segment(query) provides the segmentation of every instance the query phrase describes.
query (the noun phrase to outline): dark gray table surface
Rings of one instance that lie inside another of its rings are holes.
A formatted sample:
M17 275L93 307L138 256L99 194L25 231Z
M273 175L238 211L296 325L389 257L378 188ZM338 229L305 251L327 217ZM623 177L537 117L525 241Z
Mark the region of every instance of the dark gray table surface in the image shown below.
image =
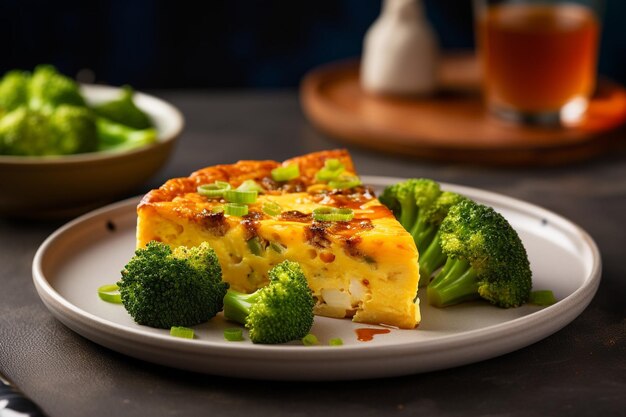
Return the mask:
M357 149L350 149L361 174L415 177L420 176L490 190L532 202L563 215L587 230L599 245L603 262L601 287L588 308L568 326L540 342L504 356L455 369L389 379L346 382L291 383L239 380L180 371L147 363L118 354L78 336L52 317L39 299L32 284L31 263L37 247L63 221L36 222L0 219L0 369L52 417L167 416L200 415L233 416L409 415L432 416L614 416L626 414L626 232L626 153L620 152L589 162L557 168L523 168L509 169L433 163L392 157ZM314 130L302 115L295 92L220 93L163 91L156 94L178 106L186 117L186 129L168 165L135 194L140 194L171 177L185 176L199 167L245 159L282 159L303 153L342 146Z

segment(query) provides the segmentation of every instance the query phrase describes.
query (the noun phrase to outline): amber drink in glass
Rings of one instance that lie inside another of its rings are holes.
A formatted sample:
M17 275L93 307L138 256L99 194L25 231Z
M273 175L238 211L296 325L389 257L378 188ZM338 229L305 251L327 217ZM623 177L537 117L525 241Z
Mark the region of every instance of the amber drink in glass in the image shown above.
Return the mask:
M483 74L483 88L487 105L492 112L503 118L520 122L548 124L574 121L583 115L595 87L596 77L597 48L600 28L598 1L521 1L517 0L503 1L475 0L479 53Z

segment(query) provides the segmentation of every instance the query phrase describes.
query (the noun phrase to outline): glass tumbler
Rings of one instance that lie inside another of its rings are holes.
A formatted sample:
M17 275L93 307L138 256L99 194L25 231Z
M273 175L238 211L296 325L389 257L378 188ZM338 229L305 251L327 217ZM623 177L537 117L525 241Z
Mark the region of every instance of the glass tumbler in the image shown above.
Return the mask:
M486 104L490 112L502 118L517 122L533 124L567 124L575 122L583 116L595 87L600 23L601 0L474 0L478 51L483 73L483 91Z

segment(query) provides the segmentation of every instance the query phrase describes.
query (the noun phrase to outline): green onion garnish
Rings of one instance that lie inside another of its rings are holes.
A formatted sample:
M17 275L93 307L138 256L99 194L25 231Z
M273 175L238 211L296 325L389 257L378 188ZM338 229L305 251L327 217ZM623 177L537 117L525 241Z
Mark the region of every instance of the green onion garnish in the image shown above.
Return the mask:
M247 241L247 245L252 254L256 255L257 256L261 256L263 251L263 247L258 236L255 236Z
M340 159L333 158L325 160L325 166L316 173L316 179L320 181L330 181L335 179L341 175L345 171L345 166L338 160Z
M295 164L291 164L286 166L278 167L272 170L271 173L272 179L278 182L288 181L292 179L298 178L300 175L299 165Z
M542 290L540 291L535 291L531 292L530 296L529 303L541 306L546 306L554 304L557 301L552 291L548 290Z
M329 345L334 346L339 346L343 345L343 340L340 338L331 338L329 341Z
M313 210L313 216L314 220L321 221L350 221L354 217L354 213L352 209L348 208L321 207L320 207Z
M224 197L228 202L244 204L248 204L253 203L257 200L258 192L253 190L248 191L240 190L228 190L224 192Z
M243 337L243 332L241 328L226 328L228 329L224 329L223 334L225 340L230 341L240 341L244 340Z
M323 168L316 173L316 179L319 181L331 181L336 179L343 171L344 170L339 170L335 171L329 170Z
M248 214L248 206L244 204L232 203L228 203L223 206L225 214L235 216L243 216L247 214Z
M279 243L272 241L271 243L270 241L269 247L276 252L280 254L284 252L285 248L284 246Z
M216 205L218 206L214 206L211 210L212 213L220 213L224 212L224 206L222 205Z
M313 334L310 333L301 339L303 345L308 346L320 345L318 338Z
M115 284L107 284L99 287L97 291L100 299L107 302L117 304L122 304L121 296L119 292L119 287Z
M330 158L325 160L325 164L324 168L326 168L330 170L337 170L341 169L342 170L346 167L341 163L339 159L335 158Z
M194 337L194 330L190 328L177 326L172 326L170 330L170 335L173 336L182 338L193 339Z
M355 176L341 176L337 178L332 180L328 184L331 188L338 189L347 189L355 187L361 185L362 183L359 177Z
M222 197L224 194L224 192L231 189L231 187L229 183L221 181L216 181L212 184L207 184L201 185L197 187L197 192L201 195L212 198L218 197Z
M256 181L249 179L250 180L246 180L240 184L237 188L237 190L242 191L256 191L259 193L261 193L265 191Z
M281 214L282 210L281 206L275 202L270 200L263 202L262 209L262 211L266 214L267 214L271 216L277 216Z

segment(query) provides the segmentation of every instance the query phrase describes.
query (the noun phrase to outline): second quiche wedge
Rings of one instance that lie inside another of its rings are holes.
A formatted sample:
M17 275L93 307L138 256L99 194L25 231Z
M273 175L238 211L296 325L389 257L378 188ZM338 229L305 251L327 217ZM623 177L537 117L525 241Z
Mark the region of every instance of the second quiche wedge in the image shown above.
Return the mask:
M412 237L397 221L391 211L379 202L372 190L354 181L356 174L350 155L344 149L307 154L281 163L273 161L240 161L231 165L219 165L202 169L185 178L171 179L158 189L150 191L138 205L137 246L141 247L154 240L177 246L195 246L206 241L213 247L220 261L224 279L235 291L252 292L268 283L267 271L285 259L299 262L316 299L315 314L338 318L351 317L357 322L395 326L401 328L414 328L420 322L419 305L415 297L418 285L418 253ZM226 202L223 196L208 196L198 193L198 186L217 185L235 189L246 181L246 186L258 189L257 199L247 204L247 214L237 214L223 209ZM327 217L318 213L339 208L350 216ZM286 168L290 173L284 181L276 174L275 168Z

